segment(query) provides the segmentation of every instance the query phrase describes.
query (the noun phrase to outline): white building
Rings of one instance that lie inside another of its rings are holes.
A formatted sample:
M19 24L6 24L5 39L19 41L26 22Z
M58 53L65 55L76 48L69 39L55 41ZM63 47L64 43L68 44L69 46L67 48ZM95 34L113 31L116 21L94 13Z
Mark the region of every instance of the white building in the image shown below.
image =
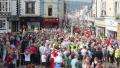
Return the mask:
M19 8L20 12L20 27L22 30L25 29L30 29L39 28L41 24L40 9L41 11L40 7L41 9L40 4L41 4L40 1L42 0L20 0L20 10Z
M93 3L93 16L95 12L95 18L102 18L102 21L101 19L99 20L96 19L95 23L96 25L96 34L99 35L104 35L108 37L115 38L116 38L117 34L117 30L118 26L117 28L118 22L115 21L115 18L120 16L120 0L94 0Z
M40 14L40 0L20 0L20 15L23 16L39 16Z
M120 0L93 0L93 4L92 8L93 16L95 17L99 17L97 18L105 16L106 17L113 17L113 18L117 16L120 16Z
M106 0L93 0L92 11L92 16L95 17L99 18L100 17L106 16Z
M116 17L120 17L120 0L115 0L115 7L114 5L115 9L115 15Z
M7 19L10 15L10 0L0 0L0 33L9 32L10 30L9 25L9 21L8 23Z
M10 9L11 15L12 15L16 16L17 14L17 2L19 1L15 0L11 0L10 3Z
M106 16L110 17L114 17L115 15L115 0L106 0Z

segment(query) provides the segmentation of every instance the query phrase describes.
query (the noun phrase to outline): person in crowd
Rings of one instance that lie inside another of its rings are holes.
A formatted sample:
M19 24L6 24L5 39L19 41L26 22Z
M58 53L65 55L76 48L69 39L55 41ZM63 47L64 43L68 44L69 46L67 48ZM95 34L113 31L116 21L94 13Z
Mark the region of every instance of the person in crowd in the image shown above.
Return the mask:
M55 68L62 68L63 58L62 57L62 53L58 53L58 55L55 59Z
M91 65L92 68L96 68L97 64L99 61L100 60L96 57L95 56L94 60Z
M38 48L35 46L37 45L33 42L34 43L30 45L29 50L30 48L31 58L31 62L33 66L34 68L38 59L37 58L37 54L38 50L37 52Z
M106 46L103 46L102 49L103 57L103 61L107 61L107 59L108 51Z
M47 60L46 62L47 58L45 54L42 54L41 57L41 64L42 64L41 68L44 68L45 67L47 63L46 64Z
M103 64L101 64L103 63L99 61L96 65L96 67L94 68L104 68Z
M82 68L82 63L81 65L77 62L79 62L78 59L77 55L75 55L71 61L71 68ZM79 65L81 66L78 66Z
M85 56L84 55L83 60L82 68L91 68L90 62L91 58L89 56Z
M115 53L115 58L117 65L118 66L119 66L120 58L120 48L116 48Z
M108 57L108 61L113 63L114 59L114 49L112 45L109 45L108 48L108 54L109 52Z
M25 62L26 68L31 68L31 61L30 57L31 55L29 51L30 50L26 50L24 54L25 60Z
M81 50L81 53L82 57L86 56L88 50L87 49L85 45Z
M13 57L12 53L9 53L6 57L7 68L15 68L14 64L13 63L14 58Z
M103 55L101 48L97 47L95 53L94 52L94 57L97 57L100 61L102 59Z

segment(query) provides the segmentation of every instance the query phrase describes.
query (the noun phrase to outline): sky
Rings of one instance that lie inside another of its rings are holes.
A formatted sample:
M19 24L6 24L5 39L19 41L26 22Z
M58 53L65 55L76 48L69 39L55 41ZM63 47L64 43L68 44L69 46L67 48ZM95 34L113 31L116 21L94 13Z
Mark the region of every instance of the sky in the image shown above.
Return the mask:
M91 2L93 0L67 0L70 1L78 1L87 2Z

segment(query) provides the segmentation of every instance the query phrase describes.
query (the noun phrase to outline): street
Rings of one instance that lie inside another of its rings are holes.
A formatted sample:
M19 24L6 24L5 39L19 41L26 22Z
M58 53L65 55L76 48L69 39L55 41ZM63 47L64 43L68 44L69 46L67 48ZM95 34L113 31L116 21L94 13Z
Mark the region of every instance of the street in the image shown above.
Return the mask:
M116 67L118 66L114 63L104 63L104 68L120 68L120 67ZM5 68L3 64L1 62L0 64L0 68ZM25 66L20 66L17 68L25 68ZM36 68L42 68L39 66L41 65L34 67ZM63 68L65 68L64 66Z

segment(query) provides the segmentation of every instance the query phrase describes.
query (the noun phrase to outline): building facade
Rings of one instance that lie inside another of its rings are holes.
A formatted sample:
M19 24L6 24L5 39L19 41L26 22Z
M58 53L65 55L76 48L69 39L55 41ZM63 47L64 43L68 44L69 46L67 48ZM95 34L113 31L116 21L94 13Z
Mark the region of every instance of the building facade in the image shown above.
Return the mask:
M60 24L61 23L63 22L64 12L64 0L19 0L20 2L19 1L20 5L20 7L19 11L20 9L19 17L20 25L20 29L24 30L23 29L27 30L25 29L31 29L29 30L33 29L37 29L35 28L39 29L41 27L58 27Z
M0 33L9 32L10 30L8 19L10 16L10 0L0 0Z
M95 18L96 19L95 24L99 24L96 26L97 31L96 29L96 33L99 35L105 35L107 37L116 39L117 35L117 30L118 22L116 21L116 17L119 17L120 13L119 10L120 12L120 7L119 9L120 5L119 6L120 2L119 0L93 0L93 14ZM104 18L101 20L97 21L97 18Z
M99 17L97 18L102 17L114 17L112 18L119 17L120 15L120 0L93 0L92 12L94 13L92 13L94 17Z
M114 17L115 15L115 0L106 0L106 16L110 17Z
M18 22L19 24L18 19L19 14L18 11L18 6L19 0L11 0L10 5L10 14L11 12L9 20L11 28L11 31L18 31L19 29L19 27L18 24L19 26Z
M0 0L0 30L1 28L2 32L4 31L8 32L9 29L13 31L25 30L29 30L38 29L41 27L58 27L62 25L64 19L65 9L64 10L65 6L65 1L63 0Z
M20 6L20 10L19 8L20 12L19 17L20 25L20 29L22 29L23 31L23 29L27 30L27 29L31 30L36 28L39 29L39 27L40 27L42 23L42 19L40 15L40 9L41 11L40 7L40 3L41 5L40 0L20 0L20 4L19 2Z
M92 17L94 17L98 18L106 16L106 0L93 0L92 3Z
M120 15L120 0L115 0L115 17L117 18L118 17L119 19Z
M44 27L48 27L59 26L59 24L61 24L63 20L64 14L64 0L44 0L44 7L43 5L44 8L43 13L44 11L43 16L43 23Z

